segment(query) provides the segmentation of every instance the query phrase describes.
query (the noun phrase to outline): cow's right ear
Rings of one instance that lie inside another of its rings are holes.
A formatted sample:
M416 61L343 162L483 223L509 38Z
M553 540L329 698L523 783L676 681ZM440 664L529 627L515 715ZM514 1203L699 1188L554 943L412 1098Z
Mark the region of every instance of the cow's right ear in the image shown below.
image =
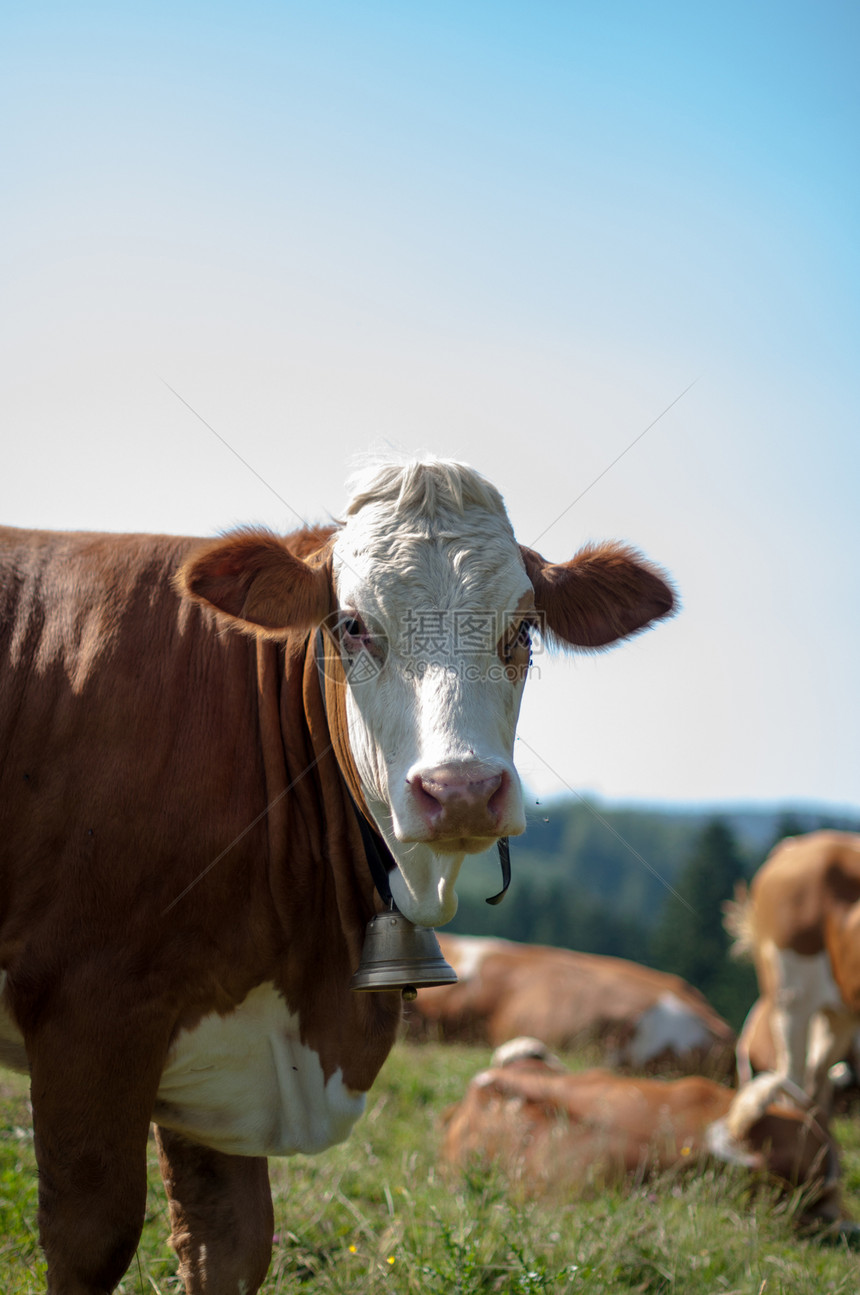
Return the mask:
M176 574L175 585L181 595L215 610L244 632L265 637L283 637L292 632L305 632L317 626L332 609L332 590L328 561L307 562L290 551L284 540L269 531L254 529L239 531L207 544L191 553Z
M520 546L525 568L535 590L535 606L543 615L543 624L554 639L564 645L588 649L600 648L629 637L676 610L676 595L666 575L637 552L623 544L609 542L586 546L567 563L551 564L534 550Z

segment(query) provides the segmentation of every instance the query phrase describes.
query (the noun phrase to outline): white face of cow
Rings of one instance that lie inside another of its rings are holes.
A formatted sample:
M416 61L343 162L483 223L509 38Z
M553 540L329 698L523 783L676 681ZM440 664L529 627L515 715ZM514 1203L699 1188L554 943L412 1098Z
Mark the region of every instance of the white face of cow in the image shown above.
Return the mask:
M529 634L536 617L551 641L568 647L599 648L629 636L672 611L675 597L663 574L633 550L613 542L586 547L567 562L555 564L516 543L498 492L476 473L462 465L433 461L384 467L359 488L328 548L327 533L300 532L284 539L264 531L245 531L205 545L190 555L175 579L180 593L212 608L245 633L275 637L309 633L326 624L347 685L338 695L344 705L349 752L338 754L342 769L352 762L361 792L398 865L391 877L391 893L403 914L420 926L450 921L457 907L454 886L463 858L525 828L521 792L512 757L515 728L530 654Z
M483 851L502 836L522 833L525 823L520 785L513 763L513 742L529 655L529 626L535 615L534 592L499 495L481 479L460 469L452 485L439 476L408 494L398 473L359 494L333 546L333 572L338 608L336 631L348 684L346 703L350 747L367 804L399 866L390 876L393 898L403 914L420 926L449 922L456 910L455 882L465 854Z

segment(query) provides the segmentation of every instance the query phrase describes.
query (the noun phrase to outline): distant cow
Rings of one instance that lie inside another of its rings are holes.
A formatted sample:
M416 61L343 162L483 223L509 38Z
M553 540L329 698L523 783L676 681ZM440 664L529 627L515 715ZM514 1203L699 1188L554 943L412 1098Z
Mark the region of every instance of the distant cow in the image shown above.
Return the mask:
M498 1166L516 1190L527 1196L576 1192L679 1167L700 1165L705 1157L769 1173L787 1187L805 1186L807 1215L831 1223L842 1219L837 1150L823 1122L811 1108L801 1112L795 1103L780 1100L784 1081L773 1075L761 1076L739 1093L699 1075L667 1080L622 1076L603 1068L570 1073L534 1038L511 1041L493 1057L490 1068L473 1077L463 1099L443 1115L442 1160L460 1170L482 1164Z
M765 1067L787 1077L823 1106L830 1100L829 1067L852 1055L860 1021L860 835L823 831L784 840L776 847L751 882L748 895L727 906L726 926L736 938L734 953L753 956L761 995L748 1018L739 1043L738 1060L741 1077Z
M441 934L440 942L444 955L458 973L459 984L425 990L407 1014L412 1036L431 1034L443 1039L480 1041L495 1046L526 1032L542 1039L550 1047L562 1052L587 1042L599 1042L609 1063L642 1069L665 1065L688 1071L707 1069L728 1075L733 1063L734 1033L699 992L678 977L620 959L498 939Z
M281 538L256 528L211 541L154 536L0 530L0 1060L30 1074L42 1235L52 1295L96 1295L114 1288L133 1257L145 1213L147 1129L155 1118L176 1249L188 1293L256 1292L269 1265L273 1223L265 1156L320 1150L347 1137L399 1029L400 997L350 991L368 920L378 907L357 814L371 820L391 854L390 890L402 914L421 926L448 921L456 909L455 883L463 858L524 827L521 792L511 756L535 621L562 643L596 647L633 633L672 610L673 594L659 572L622 545L591 547L559 566L517 545L498 492L470 468L434 461L383 465L360 481L342 525Z

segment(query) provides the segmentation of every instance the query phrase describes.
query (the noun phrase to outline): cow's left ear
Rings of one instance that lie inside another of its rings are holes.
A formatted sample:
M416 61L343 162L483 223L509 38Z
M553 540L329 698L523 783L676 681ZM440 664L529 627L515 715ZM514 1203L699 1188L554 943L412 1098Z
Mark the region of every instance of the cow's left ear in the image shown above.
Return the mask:
M291 632L310 630L320 623L331 610L332 598L328 561L308 562L292 553L284 540L271 532L256 529L236 532L202 547L191 553L177 573L174 583L180 594L217 611L246 633L280 638Z
M675 593L665 574L633 549L617 542L586 546L568 562L560 564L549 563L536 551L520 546L528 575L534 587L536 607L544 615L546 627L555 638L570 646L595 649L628 637L674 611L676 603Z

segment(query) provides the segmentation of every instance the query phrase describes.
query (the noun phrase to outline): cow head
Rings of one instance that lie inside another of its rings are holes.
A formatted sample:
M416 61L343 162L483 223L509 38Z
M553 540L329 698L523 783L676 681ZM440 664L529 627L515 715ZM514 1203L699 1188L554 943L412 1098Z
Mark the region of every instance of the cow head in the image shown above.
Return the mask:
M765 1172L786 1186L806 1189L801 1204L801 1219L806 1222L835 1223L843 1219L839 1155L823 1114L800 1089L784 1076L773 1072L764 1072L742 1086L735 1094L725 1115L707 1127L706 1144L713 1157L725 1162ZM854 1229L846 1220L846 1235Z
M317 555L306 551L314 546L255 531L238 532L195 553L179 574L179 588L187 595L212 605L245 632L278 636L324 628L328 643L325 673L341 684L345 739L340 754L398 865L391 877L392 895L403 914L420 926L449 922L456 910L455 882L464 857L525 829L521 789L513 763L514 735L534 632L565 646L595 649L630 635L673 610L673 593L663 575L628 548L614 543L586 548L566 564L553 564L516 542L499 493L477 473L461 465L435 460L382 467L358 483L344 520Z

